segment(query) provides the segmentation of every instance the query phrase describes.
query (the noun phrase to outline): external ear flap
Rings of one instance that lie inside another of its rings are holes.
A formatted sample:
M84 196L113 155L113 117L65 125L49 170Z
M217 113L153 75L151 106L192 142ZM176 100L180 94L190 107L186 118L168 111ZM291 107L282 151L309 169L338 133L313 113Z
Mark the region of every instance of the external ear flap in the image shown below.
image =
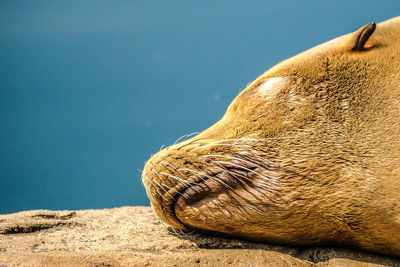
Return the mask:
M350 51L361 51L365 49L364 45L372 35L376 28L376 23L372 22L362 27L351 35L346 41L343 46L344 49Z

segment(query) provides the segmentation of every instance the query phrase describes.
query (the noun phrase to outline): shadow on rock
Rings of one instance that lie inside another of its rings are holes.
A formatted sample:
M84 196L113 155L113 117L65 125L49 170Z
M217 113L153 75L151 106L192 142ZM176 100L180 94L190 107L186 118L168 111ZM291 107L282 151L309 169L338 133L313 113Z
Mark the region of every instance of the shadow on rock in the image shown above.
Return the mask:
M172 235L184 240L188 240L196 244L198 248L205 249L236 249L259 250L273 251L279 253L285 254L312 263L326 262L332 259L341 258L359 262L360 264L365 263L378 264L386 266L400 266L400 259L392 257L359 250L326 246L306 247L297 247L282 245L266 244L247 241L230 237L219 233L207 232L200 232L196 231L190 232L185 232L169 227L168 232Z

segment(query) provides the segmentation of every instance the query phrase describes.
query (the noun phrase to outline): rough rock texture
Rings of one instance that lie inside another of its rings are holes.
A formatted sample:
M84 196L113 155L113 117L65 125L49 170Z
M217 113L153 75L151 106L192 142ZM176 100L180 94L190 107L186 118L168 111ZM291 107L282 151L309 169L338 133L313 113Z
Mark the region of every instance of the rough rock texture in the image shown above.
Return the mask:
M39 210L27 211L6 215L0 215L0 266L136 266L295 266L400 266L400 259L392 258L360 251L327 247L299 248L253 243L241 240L218 237L209 237L196 234L179 233L163 225L155 216L149 207L122 207L118 208L99 210L60 211Z

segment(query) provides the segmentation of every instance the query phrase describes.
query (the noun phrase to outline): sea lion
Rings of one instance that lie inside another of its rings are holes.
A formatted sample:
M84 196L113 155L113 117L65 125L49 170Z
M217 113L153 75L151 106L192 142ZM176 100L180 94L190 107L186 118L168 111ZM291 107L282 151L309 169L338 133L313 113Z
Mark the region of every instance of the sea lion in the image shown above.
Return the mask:
M343 246L350 246L400 257L400 16L379 24L371 23L350 34L335 39L311 49L274 66L249 85L233 100L222 119L196 136L167 148L152 156L145 166L142 178L155 213L166 223L178 229L196 229L212 231L253 240L295 245L310 245L333 244Z

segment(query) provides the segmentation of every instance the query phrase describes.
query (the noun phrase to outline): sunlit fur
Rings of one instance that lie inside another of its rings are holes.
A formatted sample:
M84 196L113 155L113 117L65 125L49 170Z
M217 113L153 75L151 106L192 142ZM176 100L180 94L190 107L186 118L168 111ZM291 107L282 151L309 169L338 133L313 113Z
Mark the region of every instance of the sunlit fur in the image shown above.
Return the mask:
M360 43L360 35L365 28L349 35L343 36L316 47L276 65L258 78L236 97L221 120L198 135L164 149L152 156L145 166L142 177L154 211L166 223L178 229L186 230L195 229L215 231L254 240L299 245L333 244L351 246L396 256L400 256L400 17L378 24L375 31L366 43ZM268 78L275 78L286 83L266 97L261 96L259 88Z

